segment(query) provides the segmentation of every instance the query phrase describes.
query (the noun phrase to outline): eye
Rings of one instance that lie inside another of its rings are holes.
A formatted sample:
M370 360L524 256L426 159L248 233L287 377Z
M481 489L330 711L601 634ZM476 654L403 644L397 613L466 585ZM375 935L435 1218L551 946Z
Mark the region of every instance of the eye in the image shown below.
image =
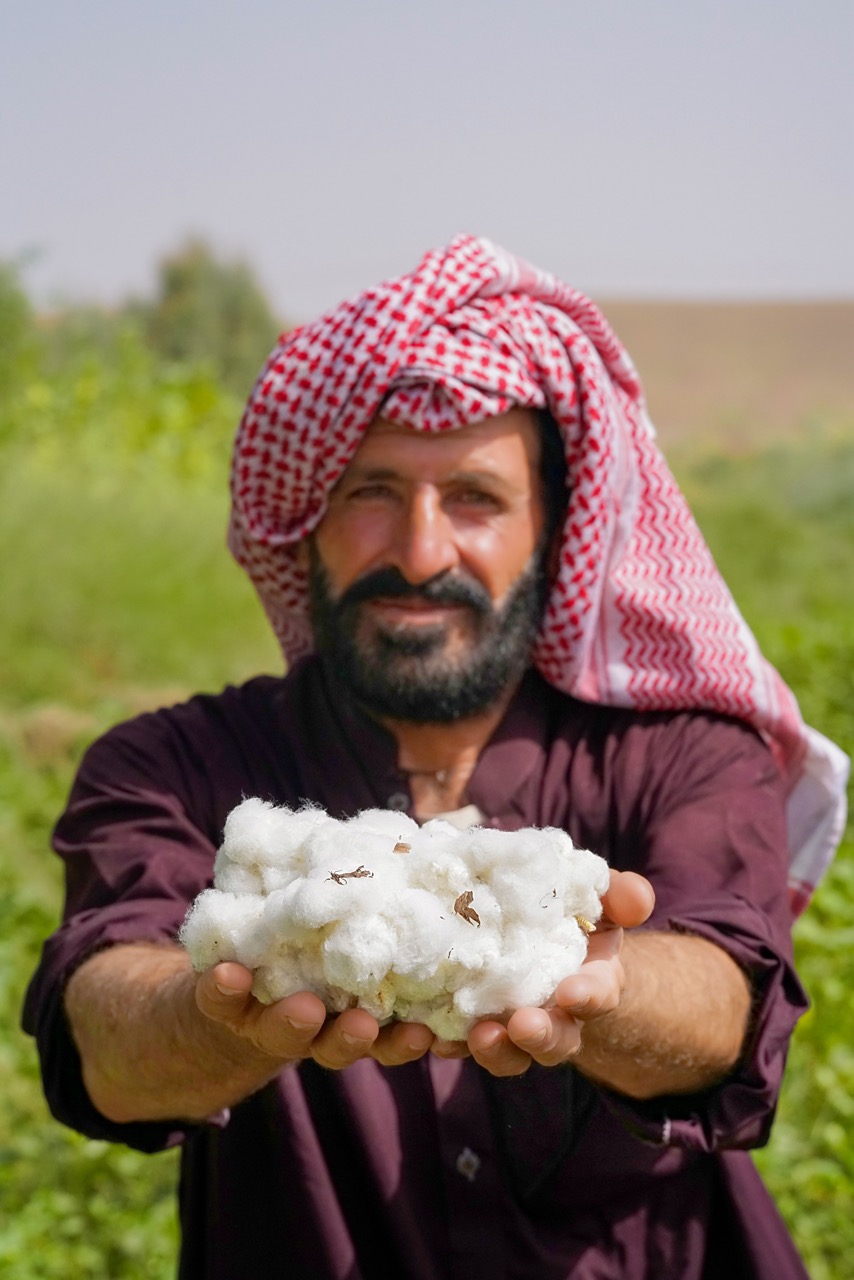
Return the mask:
M464 488L452 494L450 499L452 503L461 507L482 511L497 511L502 509L502 504L495 494L483 489L473 488Z
M394 491L390 486L381 482L370 482L358 486L350 490L346 496L348 501L366 501L387 499L395 496Z

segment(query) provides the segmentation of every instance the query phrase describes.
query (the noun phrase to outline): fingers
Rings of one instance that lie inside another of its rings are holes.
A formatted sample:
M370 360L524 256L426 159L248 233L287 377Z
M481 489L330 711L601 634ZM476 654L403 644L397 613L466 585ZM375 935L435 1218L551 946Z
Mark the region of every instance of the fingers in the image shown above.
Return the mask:
M310 1055L314 1041L325 1026L328 1014L321 1000L311 992L301 992L269 1005L260 1004L251 994L252 972L237 963L229 962L215 966L198 977L195 992L196 1003L201 1012L265 1054L286 1061L300 1060Z
M595 959L587 962L578 973L564 979L557 987L554 997L555 1008L581 1021L589 1021L614 1011L620 1004L625 984L625 973L618 959Z
M289 1062L310 1057L328 1069L342 1069L369 1055L385 1066L400 1065L423 1056L432 1046L434 1038L429 1029L419 1024L392 1023L382 1029L371 1014L358 1007L331 1018L320 999L311 992L300 992L268 1005L261 1004L251 995L252 973L241 965L229 962L218 965L199 976L196 983L196 1003L203 1014L269 1055Z
M606 920L612 924L627 928L632 928L644 923L651 915L655 902L655 895L651 884L645 877L633 872L621 872L611 869L609 889L603 896L602 903Z
M554 1067L570 1061L578 1052L581 1046L581 1028L576 1019L562 1009L555 1008L548 1010L527 1008L518 1010L511 1016L506 1027L496 1022L480 1022L470 1032L468 1043L472 1055L479 1065L495 1076L505 1077L521 1075L535 1062L545 1067Z
M200 974L197 979L195 990L196 1004L204 1015L214 1021L230 1025L239 1020L251 1001L250 992L253 978L251 971L236 963L231 962L218 965Z
M540 1009L519 1009L508 1020L507 1033L512 1042L540 1065L550 1067L559 1065L568 1061L577 1054L581 1046L581 1027L578 1021L563 1009L555 1007L548 1010Z
M475 1025L470 1031L467 1042L468 1049L477 1063L494 1076L505 1077L520 1075L529 1069L531 1062L531 1055L513 1042L510 1038L507 1029L502 1024L491 1021L483 1021Z
M310 1055L318 1064L329 1069L338 1070L345 1068L370 1053L380 1031L378 1021L364 1009L354 1008L334 1017L328 1018L322 1028L310 1043Z
M587 961L580 972L563 980L556 990L552 1008L520 1008L510 1016L506 1028L496 1021L482 1021L472 1028L468 1038L468 1047L474 1059L494 1076L521 1075L533 1061L545 1067L553 1067L570 1061L580 1050L584 1023L614 1011L620 1003L625 982L625 975L619 959L619 929L603 933L597 947L600 957Z
M379 1035L371 1047L370 1056L384 1066L397 1066L418 1059L430 1050L434 1042L434 1035L425 1025L412 1023L394 1022L380 1029Z
M431 1048L431 1053L438 1058L451 1060L470 1057L470 1051L466 1041L452 1041L435 1038Z
M364 1010L353 1009L334 1018L330 1018L312 1045L311 1054L318 1063L332 1069L342 1069L362 1057L369 1056L384 1066L393 1067L417 1060L426 1054L434 1042L434 1035L424 1024L393 1022L381 1028L373 1017Z

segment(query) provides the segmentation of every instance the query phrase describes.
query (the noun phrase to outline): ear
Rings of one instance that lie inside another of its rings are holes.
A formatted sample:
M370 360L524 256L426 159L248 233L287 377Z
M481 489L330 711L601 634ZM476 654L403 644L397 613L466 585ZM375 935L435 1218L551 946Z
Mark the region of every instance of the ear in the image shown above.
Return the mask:
M563 537L563 520L561 520L553 532L546 552L545 565L548 583L553 585L559 573L561 552Z

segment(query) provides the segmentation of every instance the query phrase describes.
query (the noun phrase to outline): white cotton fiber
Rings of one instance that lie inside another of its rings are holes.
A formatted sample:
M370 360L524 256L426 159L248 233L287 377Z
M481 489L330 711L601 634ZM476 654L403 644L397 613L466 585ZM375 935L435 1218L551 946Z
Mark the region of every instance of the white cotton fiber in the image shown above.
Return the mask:
M215 886L197 897L182 928L181 939L198 971L224 960L237 960L254 971L253 993L266 1003L306 989L315 992L333 1013L359 1004L384 1022L392 1018L423 1022L443 1039L462 1039L476 1020L546 1003L562 978L577 971L586 956L587 936L582 923L596 923L601 913L600 899L608 886L608 865L594 853L575 848L567 835L556 827L505 832L479 827L461 830L439 819L420 825L398 811L368 810L347 821L334 820L318 807L278 808L260 799L248 799L230 813L215 864Z
M224 961L237 960L255 968L261 959L255 955L255 939L264 908L264 899L253 894L240 895L215 889L205 890L196 900L182 928L182 940L193 957L196 968L207 968ZM255 964L250 964L250 955Z

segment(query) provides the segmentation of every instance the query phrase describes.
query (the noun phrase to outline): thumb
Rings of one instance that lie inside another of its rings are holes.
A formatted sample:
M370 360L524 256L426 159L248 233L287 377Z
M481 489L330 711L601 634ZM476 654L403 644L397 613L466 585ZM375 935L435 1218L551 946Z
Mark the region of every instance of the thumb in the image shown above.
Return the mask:
M251 1002L252 972L243 966L233 962L226 962L215 966L199 975L196 987L196 1002L201 1012L214 1021L228 1023L240 1017Z

